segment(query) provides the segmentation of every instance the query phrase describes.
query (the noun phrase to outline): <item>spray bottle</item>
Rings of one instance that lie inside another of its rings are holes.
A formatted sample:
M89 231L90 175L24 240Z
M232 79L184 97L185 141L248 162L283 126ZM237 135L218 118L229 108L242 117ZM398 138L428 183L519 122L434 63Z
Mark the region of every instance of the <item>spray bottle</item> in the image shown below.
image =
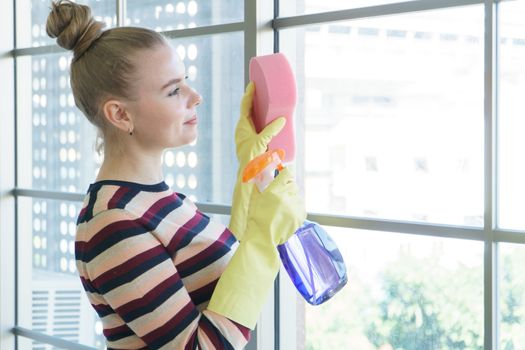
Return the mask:
M283 244L277 247L282 262L294 285L307 302L313 305L318 305L328 300L342 288L347 282L346 267L342 256L334 242L320 225L314 222L306 220L300 228ZM281 149L268 151L252 160L245 169L243 175L243 182L254 182L260 193L265 189L283 168L282 161L285 157L285 152Z

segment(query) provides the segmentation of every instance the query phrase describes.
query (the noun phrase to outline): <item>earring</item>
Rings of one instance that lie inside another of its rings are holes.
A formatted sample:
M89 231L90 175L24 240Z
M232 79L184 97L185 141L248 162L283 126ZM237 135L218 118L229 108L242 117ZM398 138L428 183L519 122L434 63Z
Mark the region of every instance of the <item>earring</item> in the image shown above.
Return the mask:
M133 135L133 130L131 126L129 129L129 135Z

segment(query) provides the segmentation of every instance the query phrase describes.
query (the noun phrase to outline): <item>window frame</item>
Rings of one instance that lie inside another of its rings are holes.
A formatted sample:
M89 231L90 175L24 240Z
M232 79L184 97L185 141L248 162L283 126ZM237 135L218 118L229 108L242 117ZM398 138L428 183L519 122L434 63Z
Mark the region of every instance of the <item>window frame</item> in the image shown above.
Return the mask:
M16 324L16 311L14 306L15 292L13 287L16 283L16 266L14 266L16 241L14 233L16 229L15 213L16 209L16 203L13 190L16 186L16 162L14 148L16 141L16 135L15 131L16 125L15 99L16 83L14 75L15 67L15 61L11 54L15 44L14 1L12 2L5 2L0 5L0 30L4 37L0 41L0 72L3 82L0 86L0 96L2 96L2 103L0 103L0 112L2 123L0 129L0 167L3 171L0 181L0 292L0 349L13 349L15 345L15 337L11 331L12 327Z
M244 21L162 32L169 37L189 37L242 31L244 35L244 82L248 82L249 57L279 52L279 30L288 28L389 15L472 5L483 5L485 13L484 34L484 222L481 228L419 223L313 213L308 213L308 219L329 226L450 238L484 241L484 349L499 349L499 296L498 269L499 243L510 243L525 244L525 232L498 228L497 218L498 202L497 174L498 82L498 0L420 0L319 13L279 17L279 1L244 0ZM5 54L0 56L0 76L5 77L0 89L1 96L5 96L0 107L0 113L4 116L0 130L0 168L4 170L0 179L0 223L0 304L0 323L3 331L0 340L0 350L17 348L16 337L20 336L71 349L94 349L88 346L73 343L17 326L17 217L17 200L22 197L82 201L84 195L70 193L19 188L17 182L17 145L16 88L16 57L65 51L55 45L21 48L16 47L16 2L2 2L0 14L0 27L5 37L0 43L0 51ZM289 349L297 347L297 339L280 334L296 334L297 309L295 303L285 303L279 301L294 298L296 294L285 273L281 273L277 281L274 294L265 306L249 349ZM200 209L211 214L229 214L231 206L213 203L197 203ZM126 0L116 0L117 26L122 25L122 20L125 16Z

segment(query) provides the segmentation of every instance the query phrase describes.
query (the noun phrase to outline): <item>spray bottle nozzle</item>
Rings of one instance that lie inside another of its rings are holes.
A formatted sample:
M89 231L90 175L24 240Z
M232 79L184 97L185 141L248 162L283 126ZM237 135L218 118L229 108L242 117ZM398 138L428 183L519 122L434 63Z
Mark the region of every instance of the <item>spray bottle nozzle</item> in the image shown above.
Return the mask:
M245 182L255 182L255 183L261 193L273 180L276 169L280 171L283 169L282 161L285 157L285 153L283 149L278 149L276 150L270 150L258 156L250 161L243 172L242 181Z

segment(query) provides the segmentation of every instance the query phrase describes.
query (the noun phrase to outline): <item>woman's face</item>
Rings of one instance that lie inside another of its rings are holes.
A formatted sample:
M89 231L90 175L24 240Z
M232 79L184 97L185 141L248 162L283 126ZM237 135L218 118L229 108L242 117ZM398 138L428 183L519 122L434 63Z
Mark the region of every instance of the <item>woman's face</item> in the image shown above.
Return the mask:
M186 75L184 65L173 48L168 45L163 45L154 49L139 53L135 58L137 79L135 86L137 99L128 102L128 111L133 115L133 137L147 149L165 149L185 145L195 140L198 134L196 107L201 101L201 97L196 91L186 84Z

